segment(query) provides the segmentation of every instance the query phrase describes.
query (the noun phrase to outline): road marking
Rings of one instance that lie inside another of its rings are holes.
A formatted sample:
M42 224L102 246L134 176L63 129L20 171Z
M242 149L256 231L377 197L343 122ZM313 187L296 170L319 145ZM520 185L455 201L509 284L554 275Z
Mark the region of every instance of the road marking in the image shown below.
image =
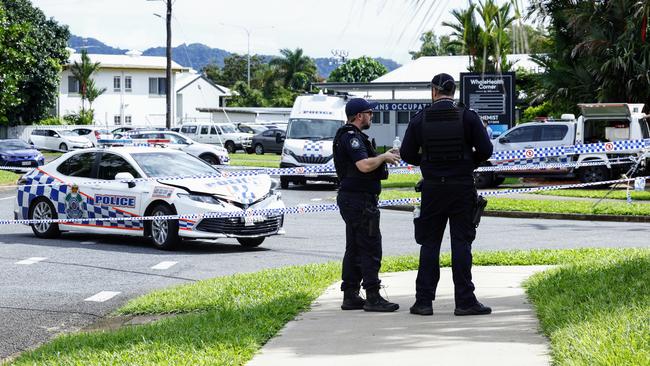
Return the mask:
M48 258L42 257L33 257L26 259L15 263L15 264L22 265L29 265L34 264L47 259Z
M102 291L90 297L85 299L84 301L93 302L104 302L120 294L120 292L106 291Z
M10 197L6 197L0 198L0 200L7 200L16 198L12 196Z
M171 261L164 261L150 268L152 269L159 270L163 270L168 269L178 263L179 262Z

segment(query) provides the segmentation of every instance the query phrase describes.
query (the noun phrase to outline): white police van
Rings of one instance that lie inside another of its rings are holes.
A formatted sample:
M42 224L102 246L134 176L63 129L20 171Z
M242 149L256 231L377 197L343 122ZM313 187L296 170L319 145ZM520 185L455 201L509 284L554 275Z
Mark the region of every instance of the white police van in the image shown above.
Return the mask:
M338 129L346 123L345 106L347 101L345 97L320 94L298 96L295 101L290 115L283 147L280 168L308 167L333 165L333 140ZM334 172L329 173L317 173L302 175L281 177L281 188L288 189L289 183L304 184L309 180L339 182ZM282 136L276 136L278 142L282 141Z
M62 223L40 223L30 224L36 237L51 238L58 237L61 231L73 231L97 234L117 234L149 237L154 245L161 249L171 249L177 246L181 238L193 239L236 238L241 245L249 247L259 246L267 236L282 234L283 216L282 212L259 215L234 216L242 211L265 209L281 209L285 208L274 181L267 174L247 177L218 177L220 170L189 154L178 150L149 147L110 147L89 149L67 153L54 161L26 174L20 179L14 213L15 219L74 219L74 221ZM205 214L212 212L232 213L233 217L144 220L118 220L131 217ZM182 177L195 176L214 176L209 178L157 179L170 176ZM135 178L147 178L140 181L131 181Z

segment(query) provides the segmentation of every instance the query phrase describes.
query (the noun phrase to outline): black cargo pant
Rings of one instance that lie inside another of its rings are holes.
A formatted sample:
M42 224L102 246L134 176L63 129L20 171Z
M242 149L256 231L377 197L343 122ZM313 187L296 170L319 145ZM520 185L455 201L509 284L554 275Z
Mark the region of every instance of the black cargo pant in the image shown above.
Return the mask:
M450 225L452 267L455 303L458 308L469 308L478 302L474 294L474 286L471 273L472 261L471 245L476 236L476 230L472 222L474 206L476 202L477 194L471 177L460 179L439 179L425 181L422 187L422 203L420 217L414 219L415 233L416 242L421 244L418 275L416 281L416 299L423 301L434 301L437 286L440 276L439 256L441 244L447 221Z
M380 284L378 275L382 258L381 235L379 227L380 214L377 206L378 196L370 193L338 191L337 202L341 215L346 225L346 248L342 265L342 280L341 291L350 289L359 290L361 281L365 290L378 288Z

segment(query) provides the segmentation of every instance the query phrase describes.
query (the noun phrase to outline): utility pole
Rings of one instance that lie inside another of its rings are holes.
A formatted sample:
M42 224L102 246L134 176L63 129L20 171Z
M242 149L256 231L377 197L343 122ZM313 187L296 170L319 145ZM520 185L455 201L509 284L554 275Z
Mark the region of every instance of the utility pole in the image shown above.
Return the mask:
M166 128L170 130L172 118L171 114L172 90L172 50L171 46L172 40L172 32L171 28L172 14L172 4L174 0L145 0L148 1L161 1L165 3L166 7ZM159 13L154 16L160 17Z
M171 47L172 37L171 23L172 17L172 0L166 0L167 9L166 14L166 128L169 129L171 128L171 123L172 115L171 117L172 85L172 72L171 68L172 58L172 51Z

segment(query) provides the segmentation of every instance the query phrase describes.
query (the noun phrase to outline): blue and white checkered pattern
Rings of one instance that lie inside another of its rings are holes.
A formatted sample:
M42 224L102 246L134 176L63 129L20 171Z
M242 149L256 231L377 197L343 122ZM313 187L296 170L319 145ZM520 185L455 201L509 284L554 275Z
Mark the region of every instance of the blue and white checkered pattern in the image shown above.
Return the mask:
M249 189L255 182L254 180L248 177L239 177L237 178L223 179L215 183L220 186L226 186L230 193L241 198L241 202L245 204L250 204L256 201L258 198L255 192L250 191Z
M70 186L59 182L61 184L51 184L57 182L54 178L39 170L34 170L33 172L25 176L26 184L18 187L17 196L17 200L20 210L21 218L26 219L29 217L29 208L33 200L39 197L47 197L53 204L59 218L67 220L65 196L70 192ZM134 229L138 230L143 228L142 221L130 220L119 221L115 219L124 218L137 217L137 215L126 213L107 206L95 205L93 198L83 195L81 188L80 191L83 201L80 208L83 212L83 218L91 219L93 220L75 220L75 224L80 225L90 225L111 228L130 229ZM100 219L110 218L112 220L100 220Z
M311 157L322 157L325 155L323 154L324 148L324 143L321 141L316 142L312 141L305 141L303 146L304 156Z

